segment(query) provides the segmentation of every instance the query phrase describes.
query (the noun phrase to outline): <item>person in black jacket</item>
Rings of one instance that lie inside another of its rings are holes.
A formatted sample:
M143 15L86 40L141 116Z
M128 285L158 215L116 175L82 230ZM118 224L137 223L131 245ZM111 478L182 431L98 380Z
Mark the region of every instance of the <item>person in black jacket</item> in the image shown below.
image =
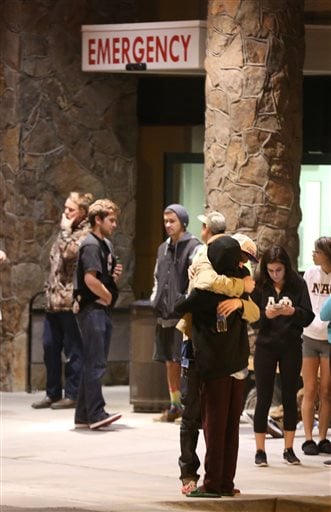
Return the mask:
M254 428L256 444L255 466L268 466L265 448L265 442L268 413L272 400L275 376L278 364L281 380L282 400L284 412L284 445L283 459L287 464L296 465L300 463L293 450L293 446L297 421L297 403L296 398L302 362L302 341L301 337L303 328L311 323L314 317L306 283L292 268L290 259L285 249L279 246L271 246L264 254L260 263L260 272L255 290L252 295L254 301L260 308L261 314L259 322L254 359L254 368L257 396L257 400L254 417Z
M202 424L206 445L204 484L185 495L189 497L197 497L206 498L211 497L232 496L238 492L234 487L234 478L236 469L239 441L239 426L249 351L247 323L243 318L244 312L244 303L239 299L239 306L225 317L226 324L221 327L218 322L217 313L219 302L227 301L228 296L209 291L194 288L186 299L182 298L176 302L176 311L183 313L192 312L192 338L196 368L201 380L200 395ZM244 277L245 270L239 267L242 257L241 248L237 240L229 236L224 235L214 241L208 246L207 255L214 270L217 274L240 278ZM251 318L247 316L247 321L255 321L259 316L258 308L254 305L257 312L251 311Z

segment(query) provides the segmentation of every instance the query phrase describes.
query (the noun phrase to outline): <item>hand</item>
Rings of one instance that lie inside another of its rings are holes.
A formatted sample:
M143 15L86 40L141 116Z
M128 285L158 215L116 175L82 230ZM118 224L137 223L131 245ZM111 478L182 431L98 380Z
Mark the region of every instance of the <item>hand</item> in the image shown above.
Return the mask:
M5 252L1 250L0 251L0 264L6 261L7 257Z
M236 310L242 308L242 301L238 298L230 298L232 299L227 299L223 301L218 303L217 309L217 313L226 317Z
M115 267L112 275L115 282L121 277L123 270L123 265L121 264L117 264Z
M60 224L61 230L63 230L69 232L73 231L72 230L72 226L73 222L74 219L68 219L65 214L64 212L62 215L61 222L61 226Z
M244 292L248 293L252 293L255 288L255 283L254 279L250 276L247 276L243 278L244 284Z
M283 307L281 311L283 312L281 314L284 316L293 316L295 312L295 308L291 305L287 305L283 306Z
M279 307L281 308L277 307L270 306L265 309L265 314L268 319L272 319L277 317L283 315L283 311L285 308L285 306Z
M188 274L189 280L192 280L194 278L195 272L192 265L191 264L188 268Z

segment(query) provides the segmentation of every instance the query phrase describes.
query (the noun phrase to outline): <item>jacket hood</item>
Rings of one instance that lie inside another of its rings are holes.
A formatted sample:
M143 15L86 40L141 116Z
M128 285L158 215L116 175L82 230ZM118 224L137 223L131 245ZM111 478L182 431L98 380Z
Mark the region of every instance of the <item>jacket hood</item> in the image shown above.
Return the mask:
M191 239L195 239L199 241L197 237L189 232L187 231L185 231L179 240L174 244L173 245L179 244L185 242L186 242ZM169 236L166 240L166 242L168 245L172 245L172 241L170 237Z
M239 274L239 264L241 260L241 249L238 241L230 236L225 235L218 238L208 245L207 255L215 271L219 274L223 274L232 276Z

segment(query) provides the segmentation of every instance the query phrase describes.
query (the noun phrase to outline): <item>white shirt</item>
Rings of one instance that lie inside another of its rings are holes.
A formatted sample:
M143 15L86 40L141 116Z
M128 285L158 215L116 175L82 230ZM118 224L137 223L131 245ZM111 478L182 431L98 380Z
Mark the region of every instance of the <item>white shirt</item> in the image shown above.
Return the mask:
M306 271L303 276L307 284L314 314L315 312L315 317L312 323L304 329L303 334L313 339L320 340L327 340L327 330L328 322L320 320L320 310L322 305L329 296L331 291L331 272L329 273L324 272L320 266L314 266Z

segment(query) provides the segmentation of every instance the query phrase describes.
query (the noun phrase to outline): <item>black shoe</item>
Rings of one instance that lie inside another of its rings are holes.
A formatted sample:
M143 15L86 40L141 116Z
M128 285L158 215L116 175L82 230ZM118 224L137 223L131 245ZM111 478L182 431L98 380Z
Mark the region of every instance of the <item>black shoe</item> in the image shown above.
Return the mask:
M319 453L326 454L331 454L331 443L328 439L324 439L319 442L317 446Z
M285 449L283 453L283 458L285 463L291 465L300 465L301 463L301 462L295 454L292 448L287 448L289 449Z
M39 401L35 402L31 404L31 407L37 409L50 408L52 404L61 399L53 399L47 396L46 397Z
M331 460L329 459L330 460L325 460L323 463L324 466L331 468Z
M302 445L302 449L305 455L317 455L319 454L319 450L317 445L315 441L313 440L306 440Z
M54 402L50 405L51 409L56 409L54 410L61 409L75 408L76 404L76 401L69 398L64 398L55 402Z
M262 450L257 450L255 457L255 465L261 467L266 467L268 466L266 452Z

